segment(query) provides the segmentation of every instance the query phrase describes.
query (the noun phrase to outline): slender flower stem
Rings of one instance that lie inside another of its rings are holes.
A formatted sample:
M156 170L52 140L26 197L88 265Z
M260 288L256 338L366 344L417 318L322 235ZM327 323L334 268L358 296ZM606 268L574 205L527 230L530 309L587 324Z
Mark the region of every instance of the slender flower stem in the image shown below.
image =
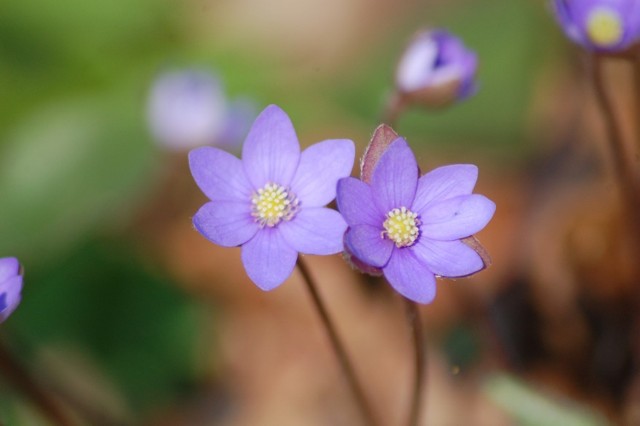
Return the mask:
M415 367L413 389L408 426L417 426L419 422L420 406L424 389L425 363L425 353L423 343L423 336L422 325L417 304L409 299L403 298L405 303L406 313L407 320L412 333Z
M382 123L386 124L391 127L395 126L398 118L406 107L405 103L402 97L398 92L394 92L391 96L387 101L384 111L382 115Z
M60 407L58 403L50 397L48 393L40 387L38 383L33 379L24 367L12 354L0 339L0 373L10 383L27 396L52 423L61 426L71 426L75 424L69 417Z
M628 216L637 241L640 241L640 182L632 155L628 155L623 138L619 123L615 114L612 101L606 92L603 73L604 57L594 54L591 59L591 68L593 85L597 102L604 120L614 164L614 170L617 176L624 201L626 204Z
M334 351L339 361L342 370L351 388L357 403L367 425L375 426L377 422L369 405L366 398L361 384L357 377L351 361L337 333L336 329L320 296L316 286L307 267L299 256L297 263L313 301L315 307L329 336Z

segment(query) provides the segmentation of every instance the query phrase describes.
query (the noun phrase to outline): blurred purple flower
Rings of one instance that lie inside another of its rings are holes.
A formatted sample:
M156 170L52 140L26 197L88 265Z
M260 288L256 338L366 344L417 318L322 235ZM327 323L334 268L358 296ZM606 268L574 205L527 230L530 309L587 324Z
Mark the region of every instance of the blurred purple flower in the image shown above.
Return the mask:
M340 179L338 183L337 198L338 207L349 227L344 239L347 251L367 264L380 269L393 288L405 297L420 303L430 303L435 296L435 276L450 277L460 277L472 274L484 268L484 261L476 251L461 241L484 228L494 214L495 204L483 195L471 194L477 179L478 167L471 165L451 165L438 168L420 177L415 156L403 138L397 138L386 150L373 170L370 184L351 177Z
M23 278L20 269L20 265L17 259L12 257L0 258L0 323L4 322L12 313L17 307L21 300L21 294Z
M640 2L636 0L553 0L553 5L558 19L563 29L569 38L590 50L614 52L624 50L640 38Z
M211 201L202 206L193 219L196 229L213 243L227 247L242 246L241 258L248 275L257 286L265 291L273 289L283 283L293 271L298 253L326 255L342 252L343 236L347 226L339 212L323 207L335 198L337 180L349 175L353 167L355 148L352 141L344 139L325 140L309 147L301 153L296 133L287 114L277 106L271 104L257 117L244 143L241 160L222 150L211 147L201 147L190 152L189 157L191 172L198 186Z
M154 83L150 94L148 106L148 119L151 131L160 144L169 149L176 150L190 149L198 146L209 145L225 146L231 148L237 147L245 136L250 124L257 114L256 107L247 99L229 102L218 79L212 75L201 71L188 70L170 72L160 75Z
M440 106L454 101L463 99L475 93L476 87L474 79L477 67L477 56L474 52L466 48L459 38L442 29L422 30L415 35L407 47L398 64L396 71L396 87L398 92L406 98L426 106Z

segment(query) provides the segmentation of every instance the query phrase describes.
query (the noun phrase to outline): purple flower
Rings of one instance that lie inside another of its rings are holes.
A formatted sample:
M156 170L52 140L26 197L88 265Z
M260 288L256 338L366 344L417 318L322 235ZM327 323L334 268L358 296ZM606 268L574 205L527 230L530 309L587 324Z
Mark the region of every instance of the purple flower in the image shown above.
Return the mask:
M474 165L451 165L438 168L420 177L415 157L404 138L397 138L386 150L373 170L370 184L350 177L338 181L337 196L338 207L349 226L345 239L346 250L357 258L373 267L382 269L384 275L394 289L404 296L419 303L430 303L435 296L435 276L450 277L460 277L472 274L484 268L484 262L478 253L461 240L481 230L494 214L495 204L482 195L472 194L478 171Z
M554 0L553 5L558 19L567 36L575 42L590 50L614 52L624 50L639 39L640 33L640 3L636 0Z
M442 29L421 31L412 39L401 58L396 70L396 87L399 93L418 103L428 106L440 106L454 101L463 99L475 93L476 87L474 80L477 67L477 57L474 52L466 48L459 38Z
M217 148L203 147L190 152L189 157L191 172L199 187L210 200L192 218L196 229L213 243L227 247L242 246L241 257L248 275L257 286L264 290L271 290L286 280L294 268L298 253L326 255L342 252L342 239L347 226L339 212L323 207L335 198L337 180L349 175L353 167L355 148L352 141L344 139L327 140L310 146L301 153L296 133L287 114L277 106L271 104L257 117L244 143L241 160Z
M5 321L17 307L21 300L21 294L23 278L20 269L20 265L17 259L12 257L0 258L0 323Z
M246 100L229 102L224 93L219 80L212 75L205 72L189 70L164 73L154 82L149 99L148 108L148 119L150 128L155 138L166 148L176 150L189 149L204 145L212 145L233 147L238 145L248 130L249 124L256 116L255 107Z

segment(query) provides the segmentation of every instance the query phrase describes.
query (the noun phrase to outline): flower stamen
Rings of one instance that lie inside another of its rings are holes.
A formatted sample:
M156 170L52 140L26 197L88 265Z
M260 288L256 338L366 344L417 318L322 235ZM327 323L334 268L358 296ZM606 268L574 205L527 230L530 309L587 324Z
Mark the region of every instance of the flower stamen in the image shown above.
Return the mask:
M421 223L416 213L413 212L405 207L391 209L386 215L387 219L383 223L384 230L381 235L391 240L400 248L413 245L417 239L420 233L419 226Z
M594 44L601 46L610 46L616 44L622 39L623 33L623 28L622 21L618 13L608 8L599 7L592 11L588 17L587 30L589 37Z
M252 215L260 226L274 227L283 220L291 220L297 212L300 203L296 196L289 190L278 184L269 182L262 188L252 195Z

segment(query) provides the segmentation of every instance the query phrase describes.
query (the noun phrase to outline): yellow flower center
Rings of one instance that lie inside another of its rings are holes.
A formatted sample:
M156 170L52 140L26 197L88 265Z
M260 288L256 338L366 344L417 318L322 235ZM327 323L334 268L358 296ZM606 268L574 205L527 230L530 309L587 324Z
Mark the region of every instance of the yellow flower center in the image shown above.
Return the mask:
M601 46L608 46L616 44L622 39L623 31L623 27L622 22L618 13L607 8L596 8L590 13L587 24L587 31L590 38L594 44Z
M385 230L382 232L382 236L392 240L398 248L410 246L414 244L419 235L419 229L420 221L415 213L405 207L393 209L386 214L386 219L383 224Z
M296 196L282 186L274 183L267 183L264 187L258 190L252 197L252 215L260 226L275 227L281 220L289 220L293 218L298 211L299 202Z

